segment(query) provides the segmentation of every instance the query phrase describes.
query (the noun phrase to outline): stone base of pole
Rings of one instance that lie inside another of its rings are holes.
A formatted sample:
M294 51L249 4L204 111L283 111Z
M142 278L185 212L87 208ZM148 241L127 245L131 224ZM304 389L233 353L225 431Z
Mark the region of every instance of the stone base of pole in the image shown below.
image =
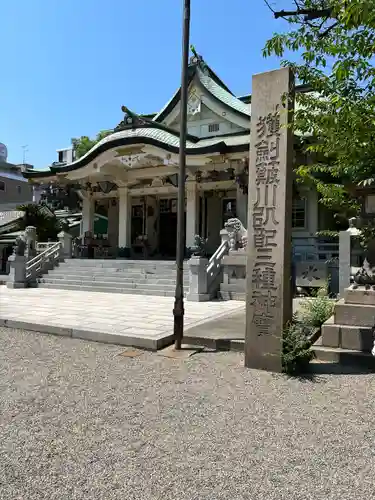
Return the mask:
M174 329L175 349L177 350L181 349L182 341L183 337L184 319L184 310L183 297L179 298L176 298L173 311L174 319Z

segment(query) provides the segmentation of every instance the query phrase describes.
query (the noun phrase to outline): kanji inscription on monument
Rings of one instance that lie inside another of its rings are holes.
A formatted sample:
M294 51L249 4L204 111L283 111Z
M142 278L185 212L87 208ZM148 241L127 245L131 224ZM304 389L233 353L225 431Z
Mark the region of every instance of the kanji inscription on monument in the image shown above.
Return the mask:
M291 218L293 139L292 129L287 126L292 118L292 111L294 104L294 80L289 67L278 70L260 74L253 76L252 87L250 152L249 173L248 238L245 355L245 367L281 372L282 331L285 324L292 316L291 279Z

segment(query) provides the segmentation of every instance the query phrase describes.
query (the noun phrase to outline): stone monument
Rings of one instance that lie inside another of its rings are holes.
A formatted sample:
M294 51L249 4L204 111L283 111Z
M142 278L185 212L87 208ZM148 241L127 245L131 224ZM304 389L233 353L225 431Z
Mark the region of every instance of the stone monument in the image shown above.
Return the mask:
M289 67L252 76L251 128L249 178L247 272L246 320L245 349L245 367L281 372L282 368L282 333L285 325L292 315L291 270L291 213L292 191L293 133L289 125L291 121L294 104L294 79Z

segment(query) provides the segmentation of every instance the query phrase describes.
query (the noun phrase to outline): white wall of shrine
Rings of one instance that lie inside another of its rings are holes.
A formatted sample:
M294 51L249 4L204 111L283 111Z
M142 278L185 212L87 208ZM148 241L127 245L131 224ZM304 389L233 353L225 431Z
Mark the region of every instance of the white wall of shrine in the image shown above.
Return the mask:
M206 137L230 134L244 130L234 123L231 122L222 116L212 111L206 106L202 104L199 112L193 115L189 115L188 118L187 125L188 133L197 137ZM179 129L179 117L174 120L171 127L177 130Z

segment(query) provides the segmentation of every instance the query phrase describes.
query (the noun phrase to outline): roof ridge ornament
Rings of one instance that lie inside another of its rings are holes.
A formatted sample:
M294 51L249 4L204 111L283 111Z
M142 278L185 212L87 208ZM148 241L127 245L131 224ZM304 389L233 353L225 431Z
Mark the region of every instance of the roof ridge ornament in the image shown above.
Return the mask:
M149 122L137 114L131 111L130 109L123 105L120 110L124 113L124 119L114 128L114 132L117 132L131 128L136 128L139 126L144 126Z
M190 45L190 49L193 55L191 56L190 60L190 64L198 66L201 71L206 74L210 71L209 70L208 66L201 55L197 53L197 52L194 45Z

